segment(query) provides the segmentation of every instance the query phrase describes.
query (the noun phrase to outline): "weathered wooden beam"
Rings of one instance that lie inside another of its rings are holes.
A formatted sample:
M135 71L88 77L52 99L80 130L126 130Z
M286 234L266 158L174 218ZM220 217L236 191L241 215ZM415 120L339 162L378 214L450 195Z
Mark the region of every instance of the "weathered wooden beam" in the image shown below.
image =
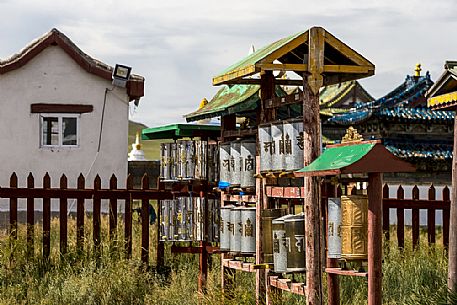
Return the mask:
M262 63L264 64L260 64L256 65L262 70L267 71L285 71L283 72L292 71L303 72L308 71L308 65L306 64L286 64L266 63Z
M338 267L327 267L326 269L325 267L325 272L329 274L339 275L348 276L367 277L368 277L368 273L366 272L360 272L356 270L344 270ZM332 304L339 304L339 302L335 303L333 300L333 303L330 303L329 301L329 305Z
M382 173L369 173L368 196L368 305L382 305L382 207Z
M456 230L457 224L457 158L454 157L452 160L452 189L451 194L452 194L450 210L449 233L449 241L448 274L448 289L453 291L457 291L457 228ZM454 123L454 137L453 156L457 156L457 116L455 116Z
M332 73L357 73L355 74L362 73L368 73L371 71L375 72L374 71L374 67L372 66L367 66L347 65L324 65L324 67L323 72Z

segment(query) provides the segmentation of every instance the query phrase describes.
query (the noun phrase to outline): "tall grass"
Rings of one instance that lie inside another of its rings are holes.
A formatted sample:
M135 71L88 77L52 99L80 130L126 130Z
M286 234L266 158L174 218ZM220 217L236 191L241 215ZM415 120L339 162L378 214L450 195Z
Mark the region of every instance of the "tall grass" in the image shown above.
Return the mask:
M86 220L86 231L85 250L82 254L76 251L76 236L74 219L69 221L69 252L62 256L58 251L58 219L52 221L52 251L50 259L45 262L41 257L40 226L36 226L35 258L26 259L26 249L25 230L24 226L19 226L18 239L10 248L8 235L4 231L0 236L0 304L206 304L220 304L222 299L219 256L213 256L212 267L209 273L206 294L200 295L197 291L198 265L198 256L188 254L172 255L167 246L165 261L169 268L166 273L160 272L154 268L147 268L140 261L141 228L138 222L134 221L133 234L134 250L132 260L124 259L122 236L122 224L119 229L118 247L111 251L108 239L108 220L103 216L102 227L102 254L99 260L95 259L92 252L91 225L90 219ZM446 304L446 279L447 261L446 254L439 241L436 246L427 246L426 236L422 233L420 247L414 251L409 240L404 250L397 249L395 239L384 246L383 279L383 288L384 304L405 304L409 305L430 304ZM234 277L234 286L230 298L224 304L255 304L255 274L235 272ZM367 304L367 279L356 277L340 277L341 296L342 304ZM282 304L304 304L303 297L283 292ZM150 233L151 240L150 251L153 259L156 240L153 226ZM394 230L390 236L395 236ZM156 262L152 259L152 266Z

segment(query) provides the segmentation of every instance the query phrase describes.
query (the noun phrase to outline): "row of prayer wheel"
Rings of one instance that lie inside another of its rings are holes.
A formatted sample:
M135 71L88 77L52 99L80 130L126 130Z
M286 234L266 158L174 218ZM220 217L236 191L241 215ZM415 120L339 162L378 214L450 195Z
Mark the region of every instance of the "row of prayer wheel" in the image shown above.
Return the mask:
M161 143L160 150L161 159L160 160L160 176L162 180L171 181L185 179L189 180L194 179L207 180L212 182L216 182L219 176L218 169L219 161L217 144L210 144L206 141L184 140L180 140L172 143Z
M256 144L255 140L238 140L230 142L221 143L219 153L220 161L220 181L227 182L232 186L249 187L255 187L255 177L254 177L256 165L255 159L256 157Z
M256 208L254 207L228 205L220 208L220 251L225 252L229 252L235 254L250 255L255 254L256 250Z
M328 199L328 257L340 259L346 261L363 261L367 259L368 243L367 235L368 231L368 197L365 195L352 195ZM292 215L286 215L286 209L268 209L262 211L263 243L264 261L267 263L273 263L273 271L277 273L306 272L305 257L304 214Z
M163 200L159 201L160 205L159 214L160 212L160 241L198 241L219 242L219 233L220 201L215 199L210 199L198 197L179 197L173 200ZM207 209L207 213L205 218L205 209Z
M300 119L295 119L268 124L259 125L258 131L260 155L260 170L262 173L271 172L280 172L297 170L303 168L303 142L303 121Z
M302 213L295 215L291 214L285 215L286 209L269 209L262 212L262 223L264 231L263 238L264 260L267 263L273 263L273 271L277 273L283 273L302 272L306 271L305 260L305 247L304 224L304 214Z

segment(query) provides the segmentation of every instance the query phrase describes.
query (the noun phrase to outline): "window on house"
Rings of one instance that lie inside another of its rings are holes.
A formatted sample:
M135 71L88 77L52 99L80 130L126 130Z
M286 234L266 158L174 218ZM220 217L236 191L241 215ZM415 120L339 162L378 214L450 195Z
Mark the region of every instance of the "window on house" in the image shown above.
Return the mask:
M41 114L41 121L40 131L41 139L41 147L76 147L79 143L78 138L79 136L78 131L79 119L79 115L63 114Z

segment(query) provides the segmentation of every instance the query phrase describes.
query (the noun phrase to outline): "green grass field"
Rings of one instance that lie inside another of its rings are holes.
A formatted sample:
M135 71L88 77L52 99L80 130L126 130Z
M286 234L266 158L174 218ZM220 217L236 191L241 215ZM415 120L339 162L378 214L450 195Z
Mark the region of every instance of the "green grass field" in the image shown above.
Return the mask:
M35 229L35 259L26 259L25 227L20 225L18 241L10 246L7 232L0 233L0 304L196 304L221 304L222 296L220 284L220 263L218 254L214 256L208 280L208 290L204 296L197 293L198 257L190 254L172 255L167 245L165 260L170 269L168 276L156 273L154 268L146 269L140 261L140 224L135 219L133 229L133 259L126 260L122 251L122 221L120 220L118 247L110 249L110 244L107 240L108 232L108 220L103 216L102 223L102 258L97 261L92 254L91 219L86 219L86 228L85 253L75 252L75 220L69 220L69 253L61 257L58 251L58 238L59 222L57 218L52 221L52 248L51 259L47 261L40 260L42 231L38 225ZM430 304L455 304L454 300L446 303L446 278L447 262L446 253L440 244L441 233L438 236L437 245L429 247L426 243L426 235L422 233L420 250L412 251L411 240L407 240L405 249L401 251L397 249L395 239L384 246L383 281L384 304L404 304L409 305ZM356 277L340 277L342 305L367 304L367 279ZM226 300L225 304L254 304L255 278L254 274L237 272L234 279L236 284L233 290L233 299ZM304 298L284 292L281 304L304 304ZM155 224L151 229L151 258L155 255ZM394 227L391 236L396 236ZM324 297L326 287L324 278ZM410 236L410 232L406 231L406 236ZM156 263L151 259L151 265Z

